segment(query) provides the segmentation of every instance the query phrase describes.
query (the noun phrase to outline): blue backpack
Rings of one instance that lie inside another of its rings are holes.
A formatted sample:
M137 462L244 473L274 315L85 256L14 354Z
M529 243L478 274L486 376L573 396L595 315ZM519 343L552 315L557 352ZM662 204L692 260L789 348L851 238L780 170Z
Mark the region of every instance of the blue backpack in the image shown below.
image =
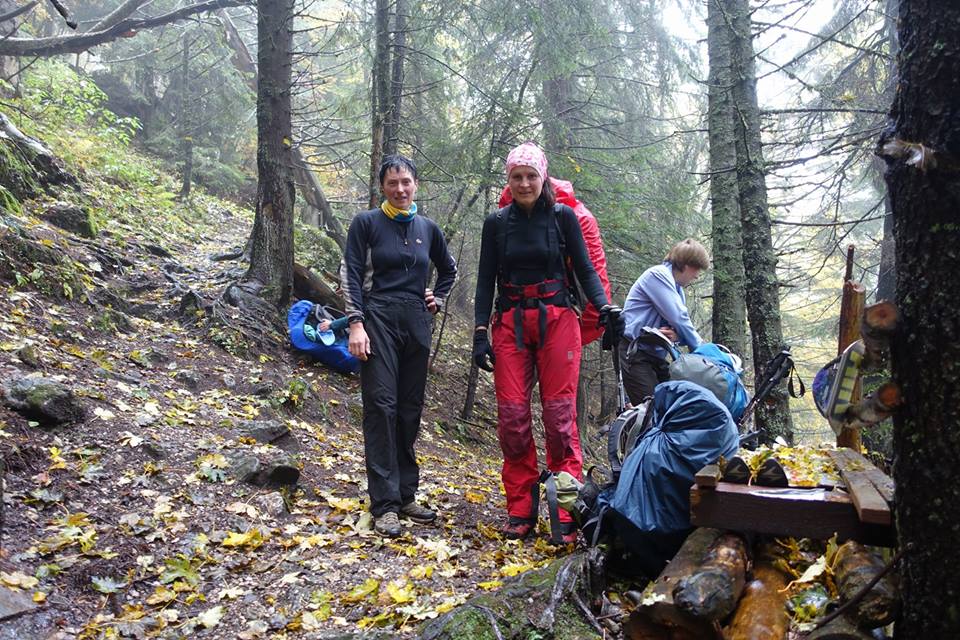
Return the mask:
M301 352L307 353L323 364L342 373L354 373L358 371L360 366L360 361L349 352L346 340L341 338L336 340L329 345L325 344L321 341L316 342L308 339L304 333L304 326L310 318L315 304L308 300L302 300L295 303L289 310L287 320L290 339L294 347Z
M723 347L713 343L703 343L690 353L679 356L670 366L670 380L685 380L696 383L712 392L729 410L735 422L739 421L749 401L749 396L740 377L741 370L739 360Z
M597 499L600 520L607 523L629 554L629 565L645 575L656 576L666 563L677 551L690 531L690 490L695 475L704 465L714 463L721 456L731 458L739 448L738 432L729 412L712 393L695 383L678 380L661 383L656 387L650 408L651 424L624 460L617 483L603 489Z

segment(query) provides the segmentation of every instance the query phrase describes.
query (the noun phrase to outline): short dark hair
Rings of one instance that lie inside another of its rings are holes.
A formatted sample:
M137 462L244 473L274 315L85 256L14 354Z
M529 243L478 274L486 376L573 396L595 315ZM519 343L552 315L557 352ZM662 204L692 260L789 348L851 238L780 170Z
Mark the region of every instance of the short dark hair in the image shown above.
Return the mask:
M399 154L392 154L385 157L382 162L379 169L379 181L382 186L387 171L391 169L398 171L405 169L410 172L415 181L417 178L417 171L415 163L411 159Z

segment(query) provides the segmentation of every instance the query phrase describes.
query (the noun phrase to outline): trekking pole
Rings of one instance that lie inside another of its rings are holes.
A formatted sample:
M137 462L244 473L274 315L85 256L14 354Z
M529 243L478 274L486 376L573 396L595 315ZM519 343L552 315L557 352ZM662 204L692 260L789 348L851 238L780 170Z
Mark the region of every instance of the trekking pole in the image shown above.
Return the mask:
M757 405L767 397L780 382L788 377L794 366L789 347L785 347L782 351L769 361L765 367L760 383L757 387L756 393L745 408L737 424L738 428L743 427L750 419ZM740 442L741 446L752 440L758 440L760 430L752 430L740 436Z
M621 366L619 344L619 339L613 344L612 353L613 364L617 382L618 403L617 414L618 416L626 410L627 401Z

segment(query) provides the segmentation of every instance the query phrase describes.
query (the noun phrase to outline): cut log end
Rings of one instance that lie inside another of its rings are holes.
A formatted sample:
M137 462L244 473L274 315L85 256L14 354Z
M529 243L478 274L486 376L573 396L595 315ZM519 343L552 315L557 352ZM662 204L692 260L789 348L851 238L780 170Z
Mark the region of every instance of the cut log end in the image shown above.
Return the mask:
M898 311L895 305L889 301L881 301L865 308L863 314L863 323L864 327L877 331L884 332L892 331L895 327L899 317Z

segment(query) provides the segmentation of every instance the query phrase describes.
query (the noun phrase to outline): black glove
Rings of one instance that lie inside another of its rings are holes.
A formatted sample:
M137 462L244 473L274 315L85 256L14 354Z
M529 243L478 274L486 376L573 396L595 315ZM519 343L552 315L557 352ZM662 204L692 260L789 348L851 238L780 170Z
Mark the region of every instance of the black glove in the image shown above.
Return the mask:
M473 344L473 359L476 366L490 372L494 371L495 356L492 348L490 344L486 330L477 330L474 335Z
M600 308L599 313L598 326L604 327L605 331L603 339L603 345L605 350L613 349L625 332L625 321L622 316L622 309L616 305L607 304Z

